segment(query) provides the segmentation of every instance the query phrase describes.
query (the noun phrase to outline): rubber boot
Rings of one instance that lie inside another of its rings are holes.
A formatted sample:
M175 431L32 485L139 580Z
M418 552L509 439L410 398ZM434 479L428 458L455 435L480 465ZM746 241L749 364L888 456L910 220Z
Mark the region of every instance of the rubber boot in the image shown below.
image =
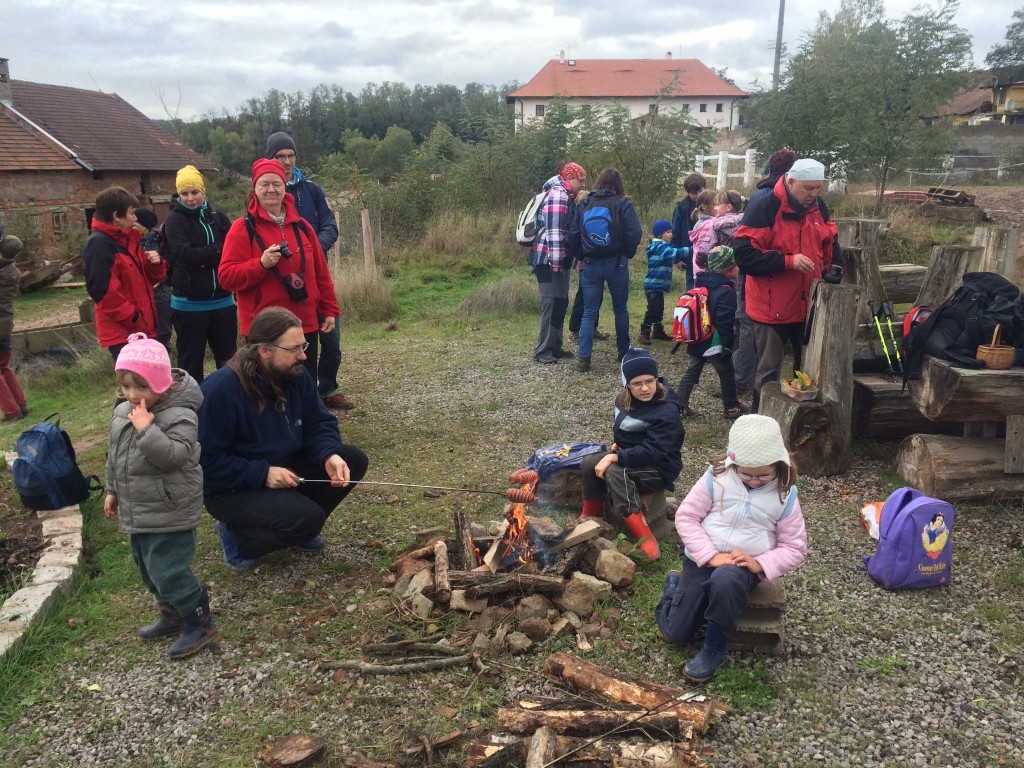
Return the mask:
M200 601L196 608L188 614L181 616L184 627L181 635L168 650L168 655L172 658L182 658L195 654L215 639L216 635L216 630L212 622L212 617L209 606L208 590L204 587L201 594Z
M728 636L714 622L707 622L705 642L700 652L684 666L683 673L688 679L694 682L703 683L710 679L725 660L727 656L727 648Z
M583 503L583 508L579 518L581 520L589 518L603 518L604 498L597 499L585 499Z
M153 639L182 632L183 627L183 623L177 613L170 605L164 604L159 604L160 617L155 623L144 626L138 629L138 635L143 639Z
M651 326L647 325L641 325L638 339L639 343L646 345L650 345L652 341L651 336Z
M660 556L660 551L658 543L654 535L644 519L642 511L634 514L624 517L624 522L628 530L637 540L639 548L646 554L648 561L652 561L657 560Z
M655 323L650 337L654 340L665 341L673 341L673 337L671 335L667 334L662 323Z

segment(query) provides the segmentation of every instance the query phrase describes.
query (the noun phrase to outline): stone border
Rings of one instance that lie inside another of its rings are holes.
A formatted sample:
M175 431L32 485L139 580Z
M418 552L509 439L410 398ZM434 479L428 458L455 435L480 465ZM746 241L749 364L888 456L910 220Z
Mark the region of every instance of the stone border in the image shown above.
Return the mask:
M60 509L35 513L42 521L42 533L46 546L35 567L29 584L11 595L0 607L0 663L5 662L9 655L21 645L28 631L42 621L59 596L67 596L83 563L83 520L78 504ZM16 454L6 452L7 467L11 466Z

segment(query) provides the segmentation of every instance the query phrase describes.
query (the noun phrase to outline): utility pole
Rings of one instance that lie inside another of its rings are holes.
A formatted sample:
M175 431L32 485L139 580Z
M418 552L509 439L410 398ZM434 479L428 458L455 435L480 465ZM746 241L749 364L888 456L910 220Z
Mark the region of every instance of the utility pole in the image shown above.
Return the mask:
M777 30L772 89L777 90L779 81L781 60L784 22L785 0L779 0L779 8Z

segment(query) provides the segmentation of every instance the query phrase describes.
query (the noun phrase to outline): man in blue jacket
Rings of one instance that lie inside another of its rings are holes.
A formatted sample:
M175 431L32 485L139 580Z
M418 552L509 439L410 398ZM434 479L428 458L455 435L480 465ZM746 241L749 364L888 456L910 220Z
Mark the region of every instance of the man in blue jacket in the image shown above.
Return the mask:
M266 153L268 158L276 159L285 169L288 191L293 196L298 213L313 228L325 256L338 239L339 231L336 219L326 200L325 194L320 186L303 176L297 165L297 152L295 143L291 136L284 132L276 132L267 138ZM332 331L320 334L320 349L317 367L318 391L327 407L348 410L356 406L339 391L337 378L341 362L340 339L340 322L336 322Z
M304 553L318 553L326 545L320 533L331 513L365 474L369 459L360 448L342 442L336 417L324 406L304 365L306 346L300 319L286 308L269 307L256 314L246 343L228 363L203 380L204 407L198 411L205 507L217 521L215 526L229 569L242 570L256 568L262 555L288 547Z

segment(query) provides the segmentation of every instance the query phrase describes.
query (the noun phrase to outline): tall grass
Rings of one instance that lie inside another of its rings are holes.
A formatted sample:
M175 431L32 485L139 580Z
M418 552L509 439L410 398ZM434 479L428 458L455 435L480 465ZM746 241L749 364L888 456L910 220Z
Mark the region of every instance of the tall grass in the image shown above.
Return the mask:
M364 265L350 263L340 269L332 269L332 275L343 322L357 321L372 322L391 320L399 314L399 308L386 285L375 270L369 269Z
M476 318L491 314L506 316L521 313L539 313L540 303L535 281L526 273L502 277L477 289L462 304L460 309L467 317Z

